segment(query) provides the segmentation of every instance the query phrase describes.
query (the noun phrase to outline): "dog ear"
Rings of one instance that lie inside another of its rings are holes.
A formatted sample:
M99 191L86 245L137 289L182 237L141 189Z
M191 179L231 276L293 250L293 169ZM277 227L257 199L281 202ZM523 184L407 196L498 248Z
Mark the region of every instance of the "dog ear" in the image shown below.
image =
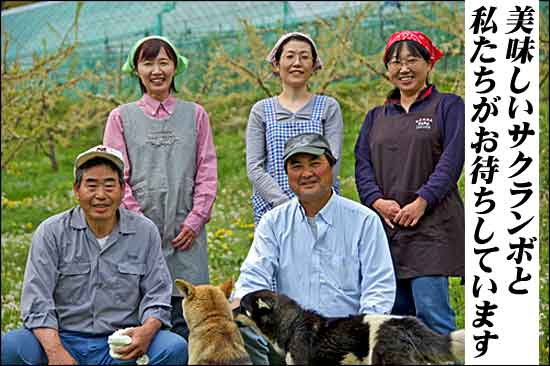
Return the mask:
M270 303L265 301L261 298L258 298L257 302L256 303L257 308L260 310L265 308L265 309L269 310L271 309L271 305Z
M274 297L269 294L264 294L266 295L260 295L256 297L256 300L254 305L257 310L261 312L270 312L274 306L275 304L275 297Z
M184 298L191 297L194 293L194 286L190 283L182 279L176 279L175 282L176 287L183 296Z
M228 300L230 297L234 282L232 277L231 277L228 279L221 285L219 287L225 295Z

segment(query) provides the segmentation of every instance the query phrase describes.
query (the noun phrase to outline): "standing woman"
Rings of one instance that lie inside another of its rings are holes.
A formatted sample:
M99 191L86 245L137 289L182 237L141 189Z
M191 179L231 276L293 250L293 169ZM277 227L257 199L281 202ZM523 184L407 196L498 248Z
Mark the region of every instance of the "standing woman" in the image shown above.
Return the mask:
M464 164L464 102L458 95L438 92L434 85L429 83L429 76L436 62L443 54L424 33L413 31L401 31L393 34L385 47L384 60L390 80L395 87L388 97L384 105L375 107L367 113L355 146L355 173L357 189L362 203L377 211L385 224L398 280L396 298L392 314L416 315L432 329L440 334L447 334L456 328L454 312L449 303L448 276L464 276L464 209L457 185Z
M311 132L322 134L326 137L337 161L333 170L334 178L334 187L338 194L338 179L343 133L343 124L340 106L334 98L311 93L308 89L308 82L313 73L323 67L315 43L308 35L296 31L281 36L266 59L272 65L274 74L280 78L283 91L277 96L261 100L254 105L250 113L246 133L246 153L248 177L253 187L252 203L256 225L264 213L295 196L289 186L283 163L283 152L286 141L290 138L299 134Z
M179 100L172 95L176 92L173 77L186 69L187 61L166 37L150 36L137 41L132 48L121 71L137 76L143 96L137 101L119 106L109 113L104 135L104 144L122 151L125 159L124 177L127 184L122 204L128 209L142 213L157 225L162 239L162 249L170 271L172 284L176 278L183 278L195 284L209 284L207 245L205 225L209 220L216 195L217 181L217 168L216 155L208 116L203 107L195 103ZM172 296L172 330L187 339L188 328L182 315L181 298L174 285ZM140 272L137 266L128 273L148 275Z

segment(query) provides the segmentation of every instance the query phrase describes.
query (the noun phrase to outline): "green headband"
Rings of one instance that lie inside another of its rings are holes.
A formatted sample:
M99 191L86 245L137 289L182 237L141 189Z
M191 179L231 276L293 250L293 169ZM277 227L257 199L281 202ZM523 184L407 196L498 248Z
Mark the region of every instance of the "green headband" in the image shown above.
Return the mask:
M135 70L133 63L134 58L137 50L142 43L148 40L153 39L158 39L163 41L167 43L171 47L175 54L177 58L177 63L175 72L175 76L181 73L186 69L188 62L187 58L186 58L179 53L176 48L167 38L160 36L151 36L140 39L136 42L131 49L128 55L127 59L122 68L123 73L133 74Z

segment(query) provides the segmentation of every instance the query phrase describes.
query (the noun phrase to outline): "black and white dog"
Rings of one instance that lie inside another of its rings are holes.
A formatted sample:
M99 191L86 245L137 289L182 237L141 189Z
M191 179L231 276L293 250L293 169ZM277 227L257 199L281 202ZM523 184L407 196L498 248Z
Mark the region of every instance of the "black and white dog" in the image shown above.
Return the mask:
M244 321L260 332L285 359L287 364L375 364L379 365L396 364L437 364L464 359L464 330L458 330L447 336L439 335L431 330L415 317L409 316L402 317L385 315L360 315L338 318L327 318L309 310L305 310L296 302L287 296L267 290L261 290L246 295L241 299L240 312L249 321Z

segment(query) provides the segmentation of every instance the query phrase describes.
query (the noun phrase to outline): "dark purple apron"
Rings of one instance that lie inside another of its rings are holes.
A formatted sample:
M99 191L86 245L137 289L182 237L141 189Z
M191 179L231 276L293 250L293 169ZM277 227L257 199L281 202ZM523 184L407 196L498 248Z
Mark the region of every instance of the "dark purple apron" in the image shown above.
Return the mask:
M442 95L437 93L425 103L429 103L424 110L389 116L384 113L385 108L380 108L369 134L369 148L377 183L381 189L385 199L392 199L398 202L401 207L415 200L417 196L415 192L429 179L442 153L442 145L436 119L436 109ZM464 207L455 181L446 196L434 207L428 209L414 228L406 228L396 225L393 230L384 223L388 237L397 277L403 279L429 275L464 276Z

